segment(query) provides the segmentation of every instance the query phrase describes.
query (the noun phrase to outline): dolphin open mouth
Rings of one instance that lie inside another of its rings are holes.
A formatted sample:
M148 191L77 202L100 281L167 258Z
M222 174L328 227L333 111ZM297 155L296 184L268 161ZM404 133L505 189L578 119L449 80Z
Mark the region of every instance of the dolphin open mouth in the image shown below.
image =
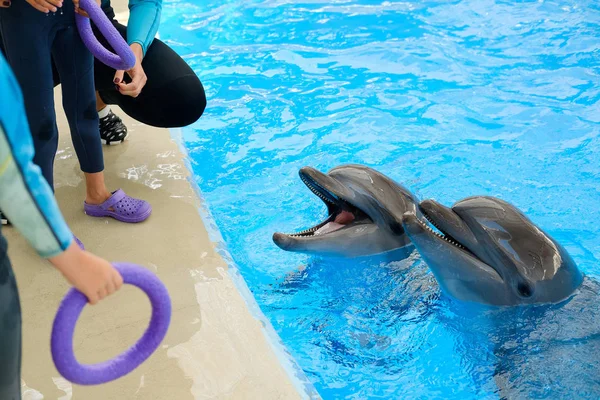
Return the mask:
M469 280L472 274L479 274L483 272L485 276L496 282L503 282L503 275L501 271L489 264L477 254L476 243L472 233L464 221L450 209L432 201L426 200L419 204L419 209L427 221L439 231L434 230L424 221L418 218L412 213L405 213L403 219L403 227L421 254L427 261L430 267L438 268L438 274L445 274L452 280L460 279L461 273L455 272L461 270L464 275L465 281ZM459 236L460 240L449 232L455 230ZM453 260L453 264L447 264Z
M478 250L471 250L470 246L474 246L474 237L470 229L460 216L451 209L445 207L440 204L430 200L425 200L419 204L419 208L422 214L429 223L439 230L439 232L434 231L424 222L416 218L411 219L425 230L454 248L458 251L463 253L467 258L470 258L485 266L491 271L501 278L503 275L501 271L493 265L491 265L481 258L476 252ZM458 239L447 231L452 229L456 230L462 239Z
M437 228L439 232L435 231L422 221L418 219L415 219L422 227L451 245L465 252L473 257L478 258L476 255L454 238L448 233L444 231L440 224L437 224L435 220L432 216L428 214L426 209L419 204L419 209L427 221L436 228Z
M275 235L282 235L295 238L314 238L336 232L344 228L357 223L373 223L368 215L345 199L343 194L334 188L337 184L333 179L311 168L302 168L299 174L302 181L312 192L324 202L328 210L328 217L323 221L307 229L298 232L285 234L279 233Z
M560 301L570 295L583 279L574 262L562 247L511 204L490 196L473 196L461 200L449 208L431 199L424 200L419 203L419 209L424 218L420 220L413 212L404 212L402 223L405 231L435 276L443 291L459 299L497 305L512 305L524 303L551 302Z
M432 233L437 236L456 247L465 250L469 251L450 235L442 230L439 225L435 222L433 218L427 214L426 210L420 207L421 212L428 222L438 229L439 232L437 232L432 229L426 224L420 220L417 220L424 228L428 230Z

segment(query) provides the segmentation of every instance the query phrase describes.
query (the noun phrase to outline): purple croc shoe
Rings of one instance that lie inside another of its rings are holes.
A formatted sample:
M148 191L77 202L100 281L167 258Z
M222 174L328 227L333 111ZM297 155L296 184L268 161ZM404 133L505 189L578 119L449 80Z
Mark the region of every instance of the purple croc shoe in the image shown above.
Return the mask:
M119 189L111 194L113 195L100 205L91 205L84 202L84 210L87 215L95 217L111 217L120 221L128 223L138 223L144 221L150 216L152 209L149 203L145 201L133 198L125 194L123 190Z

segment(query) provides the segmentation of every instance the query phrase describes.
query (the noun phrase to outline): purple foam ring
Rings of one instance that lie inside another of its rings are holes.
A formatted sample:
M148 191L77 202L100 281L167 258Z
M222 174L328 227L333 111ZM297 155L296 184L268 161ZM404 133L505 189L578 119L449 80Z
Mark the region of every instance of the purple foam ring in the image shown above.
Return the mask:
M136 59L134 53L101 9L94 0L80 0L80 8L87 12L90 17L89 19L78 14L76 16L76 24L82 40L86 46L95 57L103 63L117 70L129 70L135 65ZM115 54L106 49L96 38L93 33L90 22L91 18L97 27L117 54Z
M73 347L73 339L76 323L83 309L88 302L87 298L75 288L71 288L61 303L54 320L51 338L51 349L53 360L57 369L63 377L73 383L81 385L93 385L105 383L119 378L131 372L144 362L158 347L164 338L168 330L171 316L171 302L169 294L166 288L156 275L144 268L131 263L114 263L114 267L121 273L124 283L136 286L146 293L152 305L152 316L148 327L142 337L130 348L113 359L100 363L88 365L82 365L75 358Z

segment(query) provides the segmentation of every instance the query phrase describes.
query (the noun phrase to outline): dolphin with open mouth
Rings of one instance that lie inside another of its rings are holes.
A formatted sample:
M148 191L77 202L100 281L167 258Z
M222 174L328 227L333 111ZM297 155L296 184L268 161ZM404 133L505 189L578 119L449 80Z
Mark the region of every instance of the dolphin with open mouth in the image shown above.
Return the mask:
M423 216L442 233L435 233L420 217L413 213L406 213L403 219L403 228L436 278L443 292L460 300L500 306L540 303L557 303L569 297L582 283L583 275L565 249L514 206L498 198L486 196L476 196L463 199L449 209L433 200L424 200L419 206Z
M382 174L368 167L354 164L337 166L325 174L311 167L303 167L299 172L300 178L309 189L324 202L328 210L328 217L322 222L301 232L286 234L278 232L273 235L273 242L282 249L287 251L338 257L358 257L379 254L407 247L411 244L402 227L402 218L405 213L410 212L422 219L421 213L418 208L418 200L409 190Z

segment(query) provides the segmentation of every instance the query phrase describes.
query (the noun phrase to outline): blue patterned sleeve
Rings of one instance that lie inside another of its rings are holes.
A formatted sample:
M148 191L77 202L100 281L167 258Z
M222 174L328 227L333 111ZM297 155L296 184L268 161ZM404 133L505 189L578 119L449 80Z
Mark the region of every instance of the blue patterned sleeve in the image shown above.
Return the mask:
M21 91L12 72L1 53L0 56L0 209L13 225L28 241L42 257L49 258L62 253L73 242L73 235L64 220L54 198L52 190L41 174L41 170L33 162L34 149L29 127L26 117Z

